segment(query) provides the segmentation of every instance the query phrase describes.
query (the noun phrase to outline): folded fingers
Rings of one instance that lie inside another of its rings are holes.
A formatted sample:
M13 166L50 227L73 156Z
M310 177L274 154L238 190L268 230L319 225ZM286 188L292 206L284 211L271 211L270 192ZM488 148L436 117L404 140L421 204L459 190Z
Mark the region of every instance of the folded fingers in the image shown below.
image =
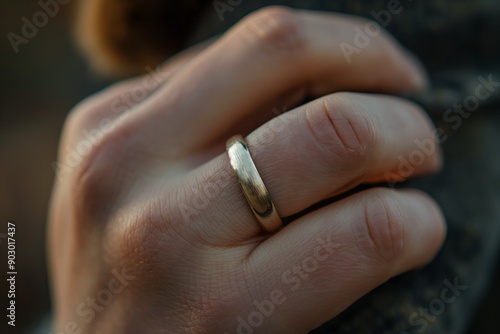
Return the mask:
M400 171L401 160L418 150L420 159L414 166L415 172L404 177L411 177L435 171L441 166L440 150L432 126L424 112L417 106L402 99L386 96L349 93L336 93L312 102L273 119L248 136L247 143L255 164L281 217L291 216L319 202L363 183L383 180L386 175L397 175ZM185 214L182 219L196 228L210 240L244 240L259 233L260 228L255 221L251 211L243 196L241 188L229 165L228 159L225 153L188 174L182 184L179 199ZM427 148L426 152L421 152L418 143L424 143ZM201 206L198 202L201 197L206 198Z

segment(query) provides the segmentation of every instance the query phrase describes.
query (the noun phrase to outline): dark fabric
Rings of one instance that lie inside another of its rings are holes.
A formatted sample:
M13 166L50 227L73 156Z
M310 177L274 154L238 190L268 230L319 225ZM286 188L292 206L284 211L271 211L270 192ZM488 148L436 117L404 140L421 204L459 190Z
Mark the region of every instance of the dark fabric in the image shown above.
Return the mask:
M442 207L448 222L448 237L442 250L430 265L393 279L363 298L335 319L317 329L314 333L461 333L466 331L480 301L490 283L497 263L500 241L500 130L500 87L491 87L489 98L479 99L476 90L485 80L500 81L500 42L498 35L500 28L500 0L421 1L401 0L402 12L391 16L391 21L384 27L422 60L430 74L432 86L429 91L409 97L426 108L438 128L443 129L443 145L445 157L445 168L439 175L405 183L403 187L415 187L427 192L437 200ZM364 16L377 22L373 14L388 9L390 1L366 1L356 0L334 1L256 1L244 0L238 5L223 14L223 21L213 7L208 8L196 34L192 38L193 43L223 32L248 13L267 5L278 4L307 9L344 12ZM449 293L454 284L460 286L454 295ZM492 312L500 313L498 306Z

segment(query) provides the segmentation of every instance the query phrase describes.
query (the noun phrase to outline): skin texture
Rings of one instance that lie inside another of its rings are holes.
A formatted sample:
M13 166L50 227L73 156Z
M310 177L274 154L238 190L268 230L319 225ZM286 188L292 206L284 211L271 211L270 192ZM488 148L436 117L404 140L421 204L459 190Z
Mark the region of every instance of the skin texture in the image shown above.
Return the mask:
M426 80L421 68L397 43L383 33L373 38L368 46L348 64L338 45L343 41L353 41L355 27L365 25L363 20L353 17L269 7L252 14L215 42L189 50L164 64L159 73L119 83L79 104L67 119L61 141L59 173L52 200L49 232L49 247L57 333L198 333L237 333L239 326L250 326L255 333L306 333L332 318L369 291L394 276L429 262L443 242L445 231L444 218L433 200L418 191L376 188L358 192L301 216L273 235L263 233L248 207L224 152L224 140L237 133L244 133L254 160L281 217L290 217L321 201L343 193L359 184L383 181L387 174L398 177L401 156L408 158L418 147L415 142L435 143L433 128L423 110L409 102L392 96L342 91L406 92L424 88ZM440 147L433 147L419 162L414 173L406 178L435 172L441 167ZM78 160L68 152L83 147L83 142L91 143ZM153 79L140 99L133 91ZM277 116L272 109L283 110L285 106L294 110ZM103 119L112 125L103 131ZM317 99L301 105L305 97Z

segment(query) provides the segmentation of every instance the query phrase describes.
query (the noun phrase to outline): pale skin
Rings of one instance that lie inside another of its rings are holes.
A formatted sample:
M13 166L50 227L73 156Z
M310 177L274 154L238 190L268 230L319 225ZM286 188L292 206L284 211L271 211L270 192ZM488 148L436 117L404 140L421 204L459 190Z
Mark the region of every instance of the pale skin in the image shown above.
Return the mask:
M355 26L363 27L365 22L358 18L273 7L251 14L219 39L183 53L162 65L162 82L141 101L122 114L112 108L118 99L143 83L143 77L117 84L83 102L71 113L64 127L59 162L66 163L65 147L76 147L85 137L83 132L98 128L104 118L113 120L113 126L94 144L79 165L58 177L52 200L48 237L56 333L237 333L239 317L247 322L257 303L274 298L273 312L252 328L255 333L306 333L332 318L368 292L394 276L426 264L433 258L445 238L445 223L440 209L430 197L418 191L374 188L356 193L302 216L274 234L264 234L244 198L224 151L225 141L234 134L244 133L254 161L281 217L289 217L321 201L344 192L360 184L384 181L386 173L398 174L399 156L407 157L416 149L415 140L434 140L433 126L422 109L399 97L355 92L395 93L417 91L427 84L420 66L386 32L379 35L348 64L338 45L344 41L353 42ZM437 172L442 164L438 146L410 177ZM129 278L125 283L116 279L117 270ZM280 115L273 114L273 107L281 111L285 105L290 111ZM316 98L312 102L299 106L305 96Z

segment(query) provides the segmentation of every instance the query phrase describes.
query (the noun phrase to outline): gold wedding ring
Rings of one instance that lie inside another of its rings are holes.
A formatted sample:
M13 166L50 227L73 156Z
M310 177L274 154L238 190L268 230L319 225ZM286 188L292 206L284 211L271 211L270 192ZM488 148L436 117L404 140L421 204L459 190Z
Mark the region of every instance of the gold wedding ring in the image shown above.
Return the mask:
M281 227L282 222L271 199L270 195L254 163L245 141L241 135L237 135L230 138L226 144L226 150L229 157L230 163L235 173L242 188L244 195L252 210L255 216L264 230L268 232L273 232Z

